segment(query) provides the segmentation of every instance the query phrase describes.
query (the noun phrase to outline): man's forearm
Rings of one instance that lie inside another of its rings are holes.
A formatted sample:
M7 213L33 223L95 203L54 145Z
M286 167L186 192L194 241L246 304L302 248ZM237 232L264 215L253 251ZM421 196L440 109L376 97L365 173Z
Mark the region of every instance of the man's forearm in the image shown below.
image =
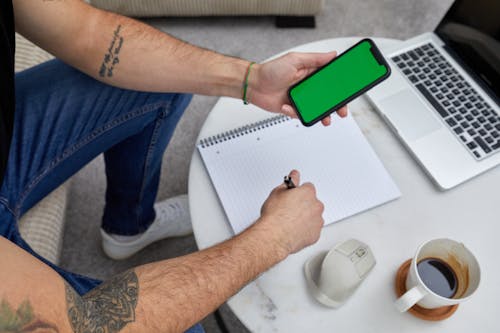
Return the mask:
M70 287L66 288L66 297L68 305L68 313L72 327L75 332L94 331L101 329L106 332L153 332L183 332L209 314L252 279L285 257L286 253L279 243L274 242L271 234L258 223L247 231L232 239L208 249L185 256L141 266L113 278L81 298L75 294Z
M88 46L88 52L91 56L82 63L82 68L89 74L106 82L123 87L140 90L166 92L189 92L210 95L241 96L241 86L248 62L240 59L229 57L185 43L145 24L122 16L104 12L98 12L90 33L96 37Z
M240 59L229 57L185 43L141 22L122 16L94 8L79 0L52 1L31 0L13 0L16 18L16 29L31 40L71 65L100 80L120 87L139 90L159 92L189 92L210 95L241 96L241 88L248 62Z

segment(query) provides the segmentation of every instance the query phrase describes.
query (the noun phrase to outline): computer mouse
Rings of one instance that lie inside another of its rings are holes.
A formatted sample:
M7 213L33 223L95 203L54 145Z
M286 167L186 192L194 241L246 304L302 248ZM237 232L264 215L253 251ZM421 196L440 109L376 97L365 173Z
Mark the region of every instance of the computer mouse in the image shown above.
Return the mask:
M375 259L371 250L365 243L354 239L350 239L341 243L337 244L329 251L325 251L313 257L306 262L304 267L306 280L309 290L314 298L324 305L331 307L337 308L344 304L355 291L373 268L376 263Z

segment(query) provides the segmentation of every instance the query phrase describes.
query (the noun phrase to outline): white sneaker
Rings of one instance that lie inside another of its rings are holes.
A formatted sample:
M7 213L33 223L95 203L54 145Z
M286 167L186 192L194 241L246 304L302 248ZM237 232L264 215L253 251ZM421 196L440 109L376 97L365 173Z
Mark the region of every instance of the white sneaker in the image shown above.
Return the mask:
M131 236L124 236L107 233L101 228L102 244L103 250L108 257L117 260L128 258L150 244L159 240L171 237L175 237L186 236L192 233L192 226L189 214L187 195L180 195L155 204L156 217L154 221L144 233Z

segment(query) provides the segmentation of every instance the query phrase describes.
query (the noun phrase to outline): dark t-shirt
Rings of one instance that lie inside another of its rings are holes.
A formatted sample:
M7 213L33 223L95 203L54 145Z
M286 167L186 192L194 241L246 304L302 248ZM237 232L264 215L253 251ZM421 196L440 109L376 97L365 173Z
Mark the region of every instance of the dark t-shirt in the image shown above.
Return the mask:
M8 0L0 0L0 186L2 183L5 172L13 128L13 122L15 105L14 86L14 57L15 47L14 24L12 1Z

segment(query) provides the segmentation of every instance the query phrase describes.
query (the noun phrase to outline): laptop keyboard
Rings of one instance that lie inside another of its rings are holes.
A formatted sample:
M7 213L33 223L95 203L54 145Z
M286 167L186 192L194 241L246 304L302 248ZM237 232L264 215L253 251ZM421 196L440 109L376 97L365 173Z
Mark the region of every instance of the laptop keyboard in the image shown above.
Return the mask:
M435 109L458 139L478 161L500 151L500 118L491 107L450 64L431 44L426 44L396 56L392 58L402 72Z

